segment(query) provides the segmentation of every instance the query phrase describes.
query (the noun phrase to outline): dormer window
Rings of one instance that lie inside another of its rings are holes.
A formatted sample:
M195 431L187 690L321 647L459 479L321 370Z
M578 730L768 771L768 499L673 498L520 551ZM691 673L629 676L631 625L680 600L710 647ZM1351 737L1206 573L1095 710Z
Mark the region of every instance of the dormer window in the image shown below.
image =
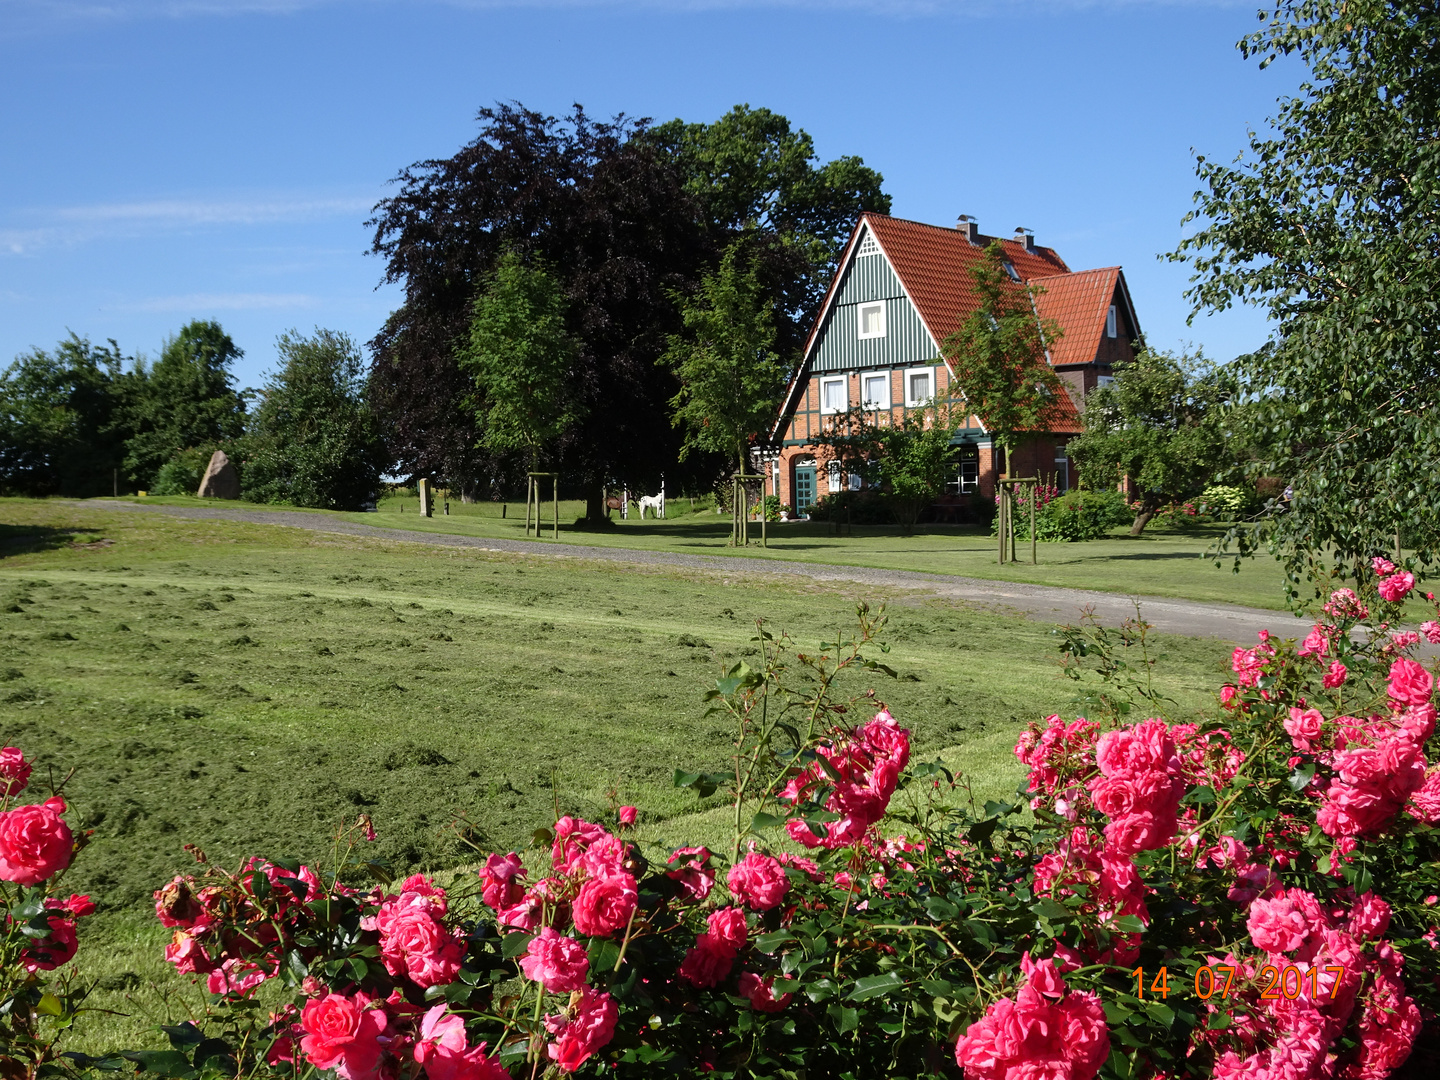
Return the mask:
M1109 308L1107 313L1106 330L1107 337L1112 339L1117 337L1117 311L1116 306L1112 304Z
M858 335L860 339L883 338L886 332L885 321L885 306L883 302L861 304L858 309Z

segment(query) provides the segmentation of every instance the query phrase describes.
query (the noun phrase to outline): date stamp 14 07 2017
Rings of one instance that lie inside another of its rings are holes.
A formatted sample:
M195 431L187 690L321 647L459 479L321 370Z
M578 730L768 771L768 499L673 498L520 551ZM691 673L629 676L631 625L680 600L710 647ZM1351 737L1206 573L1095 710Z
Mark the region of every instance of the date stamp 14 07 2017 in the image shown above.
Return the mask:
M1344 981L1346 969L1344 965L1313 966L1305 968L1294 965L1275 966L1268 964L1259 969L1259 978L1264 984L1259 995L1262 1000L1296 999L1303 995L1315 1000L1323 998L1333 999ZM1196 970L1194 978L1194 994L1204 1001L1217 995L1222 999L1229 998L1237 970L1234 965L1221 964L1212 966L1203 966ZM1147 986L1145 968L1139 967L1130 973L1136 980L1136 997L1143 999L1147 993L1166 999L1171 990L1168 968L1161 966Z

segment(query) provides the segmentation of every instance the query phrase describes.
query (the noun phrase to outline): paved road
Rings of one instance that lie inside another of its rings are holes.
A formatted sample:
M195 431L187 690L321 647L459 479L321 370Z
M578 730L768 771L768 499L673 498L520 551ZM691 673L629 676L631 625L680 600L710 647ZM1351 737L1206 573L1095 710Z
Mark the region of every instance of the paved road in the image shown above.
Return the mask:
M662 565L721 572L792 576L827 582L851 582L863 586L909 590L1006 609L1046 623L1076 622L1087 606L1107 625L1115 625L1135 613L1131 597L1101 592L915 572L749 558L741 556L713 556L465 536L376 527L324 514L220 507L183 507L92 499L80 505L145 513L161 513L180 518L248 522L444 547L460 547L546 557L569 557L628 564ZM1288 613L1221 604L1212 604L1154 597L1141 597L1144 617L1160 632L1253 644L1257 629L1270 628L1283 636L1297 636L1306 628Z

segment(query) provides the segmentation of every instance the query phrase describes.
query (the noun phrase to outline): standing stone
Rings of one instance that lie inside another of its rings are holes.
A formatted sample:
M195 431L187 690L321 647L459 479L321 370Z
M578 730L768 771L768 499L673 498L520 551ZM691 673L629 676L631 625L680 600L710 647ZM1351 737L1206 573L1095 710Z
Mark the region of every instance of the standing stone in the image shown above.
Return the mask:
M428 479L420 479L417 484L420 506L420 512L423 516L430 517L433 511L432 496Z
M212 455L197 492L197 497L207 498L240 499L240 483L237 471L222 450L216 450Z

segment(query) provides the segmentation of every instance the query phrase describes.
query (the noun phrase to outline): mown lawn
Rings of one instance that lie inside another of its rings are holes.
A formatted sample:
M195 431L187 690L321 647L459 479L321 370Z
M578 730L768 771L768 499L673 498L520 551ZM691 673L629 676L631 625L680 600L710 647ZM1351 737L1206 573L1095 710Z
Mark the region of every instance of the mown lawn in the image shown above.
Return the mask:
M520 847L559 810L592 817L621 802L640 806L645 839L718 839L718 817L670 784L675 767L718 769L725 765L729 730L706 712L701 694L725 666L752 655L756 619L788 631L807 650L852 626L857 595L848 587L763 578L424 547L236 523L194 522L51 502L0 499L0 745L20 745L38 763L32 791L74 770L65 793L93 838L63 887L95 895L102 911L82 926L81 971L101 980L94 1003L154 1022L180 1014L197 992L157 959L163 935L147 910L151 891L193 862L181 845L192 843L226 866L251 853L328 860L336 828L368 813L380 834L373 851L399 872L473 864L480 849ZM899 680L849 679L845 692L875 688L913 735L917 757L943 756L986 796L1010 793L1020 775L1010 750L1021 727L1051 712L1073 712L1074 686L1058 673L1056 639L1046 625L899 592L862 597L890 611L887 639ZM1219 642L1171 638L1159 677L1183 718L1212 705L1228 650ZM134 1045L133 1021L98 1015L83 1022L77 1049Z
M829 522L771 524L768 548L753 544L739 551L728 546L729 519L687 499L671 499L666 520L639 519L633 507L628 520L614 519L614 529L591 531L573 527L583 508L579 502L560 503L560 539L566 543L718 555L728 555L905 570L1242 605L1284 610L1283 575L1278 564L1267 557L1245 560L1236 574L1229 558L1219 566L1206 553L1226 531L1222 524L1151 525L1140 538L1131 538L1123 527L1100 541L1038 544L1038 565L1029 564L1029 544L1022 544L1021 563L998 566L995 540L978 527L926 526L907 536L897 527L857 525L838 537ZM377 513L339 515L372 526L524 541L524 503L450 504L450 513L423 518L414 498L382 500ZM204 500L174 496L150 501L180 505L202 505ZM543 509L549 522L549 503Z

